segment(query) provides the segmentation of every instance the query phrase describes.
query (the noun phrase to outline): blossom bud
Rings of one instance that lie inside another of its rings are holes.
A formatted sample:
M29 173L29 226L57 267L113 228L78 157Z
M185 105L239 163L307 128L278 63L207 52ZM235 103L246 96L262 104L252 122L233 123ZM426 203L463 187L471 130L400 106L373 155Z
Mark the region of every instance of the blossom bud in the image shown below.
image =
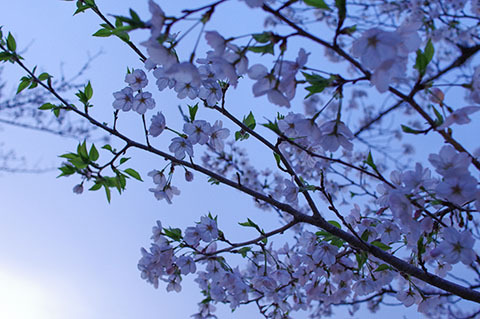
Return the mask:
M440 105L442 105L444 99L444 95L443 91L438 88L434 88L430 90L431 95L430 100L431 101Z
M187 170L185 170L185 179L188 183L189 182L193 181L194 176L193 173Z
M73 191L75 194L82 194L83 192L83 185L81 184L76 184L78 185L74 186Z

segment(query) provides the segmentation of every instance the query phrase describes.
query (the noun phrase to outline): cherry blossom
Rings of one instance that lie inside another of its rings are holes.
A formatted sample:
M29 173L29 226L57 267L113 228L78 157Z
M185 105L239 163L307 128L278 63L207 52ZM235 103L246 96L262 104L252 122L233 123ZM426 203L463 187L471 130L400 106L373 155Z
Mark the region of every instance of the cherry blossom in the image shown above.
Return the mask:
M203 216L205 217L201 217L201 221L200 222L197 226L198 231L202 240L206 242L209 242L218 237L218 231L217 227L216 222L214 219L210 218Z
M401 38L396 32L388 32L377 28L373 28L364 32L360 38L353 43L352 52L355 56L359 57L363 64L368 68L373 70L380 66L384 61L393 60L397 57L397 48L401 42Z
M141 89L146 87L148 83L148 80L146 75L144 71L139 69L135 69L132 73L127 74L125 78L125 82L129 84L133 91L137 91Z
M113 93L115 100L113 104L114 109L126 111L129 111L133 106L133 101L134 101L132 88L128 87L127 87L118 92Z
M334 121L330 121L323 124L320 129L322 135L319 142L322 147L327 151L336 152L340 146L348 150L352 150L353 144L349 140L353 138L353 134L343 122Z
M189 156L193 156L193 149L192 145L190 141L182 137L176 137L172 139L172 143L170 144L169 149L171 152L175 153L175 157L179 159L183 159L187 153Z
M158 187L163 189L166 185L167 184L167 180L163 172L161 172L163 171L153 170L148 173L148 176L151 176L153 179L153 181Z
M466 202L474 200L477 190L477 180L471 176L467 174L462 174L464 175L450 176L436 186L436 191L439 196L442 197L455 204L462 205Z
M206 32L205 33L205 38L208 44L215 50L215 54L220 55L222 55L225 50L226 46L226 42L224 38L216 31L208 31Z
M210 136L212 130L211 125L207 122L203 120L196 120L191 123L184 123L183 131L188 135L188 140L193 144L198 144L202 145L206 144L209 139L209 134Z
M400 301L407 307L409 307L420 302L421 300L421 296L416 291L412 289L409 289L405 291L400 291L396 294L396 298Z
M154 136L155 137L159 136L164 130L166 126L166 122L165 118L162 113L163 112L158 112L156 115L152 116L151 123L149 130L150 135Z
M149 109L153 109L155 106L155 101L152 97L152 94L149 92L141 92L136 95L135 96L133 101L132 110L133 110L140 114L145 114L146 110Z
M288 202L296 202L297 200L298 191L298 187L292 182L289 180L285 179L284 183L285 185L285 189L283 190L283 194Z
M458 232L455 228L451 227L443 229L443 235L444 239L435 249L431 251L431 256L441 255L443 256L443 260L451 264L454 264L460 261L467 265L471 264L475 258L475 253L473 249L474 241L473 237L469 231Z
M467 106L454 111L446 118L444 123L440 126L437 128L442 129L444 129L450 126L455 123L458 124L462 125L467 124L471 122L471 119L467 116L474 113L480 110L480 107L476 106Z
M162 188L160 184L159 186L158 184L156 188L150 188L149 191L153 192L156 199L159 200L165 199L166 200L168 204L172 204L172 199L174 195L178 195L180 194L180 190L174 186L168 184Z
M222 96L223 96L222 91L218 83L213 81L204 81L203 85L200 90L198 96L206 101L207 105L212 106L214 106L217 102L221 100Z
M222 128L223 124L221 120L217 120L212 127L210 133L209 145L215 150L218 152L222 152L224 148L224 140L229 136L230 132L227 128Z
M430 154L428 158L431 164L435 167L437 172L443 176L447 177L460 175L465 174L467 169L470 164L470 160L466 154L456 152L452 146L448 145L442 147L438 155L436 154Z

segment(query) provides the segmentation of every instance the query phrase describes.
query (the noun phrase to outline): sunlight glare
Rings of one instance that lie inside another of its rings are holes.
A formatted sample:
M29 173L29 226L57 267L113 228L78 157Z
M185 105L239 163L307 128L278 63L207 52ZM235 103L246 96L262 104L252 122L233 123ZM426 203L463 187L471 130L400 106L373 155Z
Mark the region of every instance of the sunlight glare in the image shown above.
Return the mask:
M47 319L52 317L48 310L48 295L46 291L38 286L34 283L18 276L14 276L6 272L0 271L0 318L19 319Z

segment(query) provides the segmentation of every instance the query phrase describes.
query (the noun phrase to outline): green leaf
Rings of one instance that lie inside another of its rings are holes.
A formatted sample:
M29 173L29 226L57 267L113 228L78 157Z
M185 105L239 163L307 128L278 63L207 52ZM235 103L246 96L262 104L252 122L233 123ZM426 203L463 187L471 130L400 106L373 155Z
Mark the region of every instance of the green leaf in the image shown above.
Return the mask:
M117 183L116 179L111 177L104 177L103 180L104 180L104 184L109 187L116 187L116 183Z
M441 113L432 105L433 110L436 116L436 119L435 123L438 127L439 126L444 123L444 119Z
M305 88L309 93L305 98L305 99L313 95L314 94L322 92L325 88L329 86L331 82L331 79L327 79L317 74L310 74L303 72L302 73L305 78L306 82L307 82L312 85Z
M130 13L131 17L119 16L114 16L116 19L116 28L117 30L128 31L140 28L144 28L146 27L145 23L141 20L136 12L131 9L130 8ZM125 23L128 25L123 25L123 23Z
M341 226L337 221L331 220L327 222L329 223L337 228L341 229Z
M417 251L419 255L420 255L424 254L426 250L425 247L425 246L423 242L424 237L423 235L421 236L420 237L417 242Z
M111 199L111 192L109 186L108 186L105 184L103 184L105 190L106 196L108 203L110 203Z
M262 32L264 33L252 34L252 36L257 42L262 43L267 43L271 41L272 37L272 33L270 32Z
M88 162L87 162L83 159L79 157L75 158L73 158L68 161L77 168L79 169L83 169L87 167L88 166Z
M59 167L59 169L61 172L61 174L56 178L63 176L68 176L76 173L76 168L71 165L67 164L62 165L64 166Z
M90 100L92 98L93 94L93 89L91 85L90 80L87 85L85 87L84 92L87 99L88 100Z
M340 21L344 20L346 17L346 0L335 0L335 6L337 7L338 11L338 16Z
M281 158L279 154L275 152L273 152L273 154L277 164L277 166L280 166L281 160Z
M78 159L79 157L79 155L75 153L69 153L61 155L58 157L69 159Z
M75 15L79 13L83 12L91 7L87 6L84 6L82 5L78 7L76 11L75 11L73 15ZM78 6L78 3L77 4Z
M16 49L16 42L12 34L11 35L10 31L7 37L7 42L6 40L8 50L12 51L13 53Z
M128 42L130 39L129 35L127 35L129 34L123 31L118 31L114 30L113 33L122 40L126 42Z
M141 20L137 13L132 9L129 10L132 20L136 22L141 22Z
M240 140L244 140L249 138L250 136L249 134L243 131L239 131L235 132L235 139L236 141Z
M218 180L212 177L208 179L208 182L213 185L219 185L220 183Z
M369 230L366 230L362 233L361 238L364 241L368 241L368 239L370 235L371 234Z
M276 133L280 135L281 133L281 132L278 126L278 123L275 119L275 122L268 121L270 122L261 124L263 126L270 129L271 130Z
M120 165L121 165L130 159L129 157L122 157L120 160Z
M116 188L120 195L124 187L122 187L122 183L120 175L117 173L118 174L114 177L112 177L110 178L114 187Z
M268 53L274 55L274 44L272 43L267 44L262 46L250 46L249 45L248 50L256 53L260 53L263 55Z
M76 4L77 8L77 9L74 14L75 15L79 13L83 12L88 9L95 7L95 3L94 0L88 0L82 1L84 0L78 0Z
M116 17L115 24L116 29L117 29L123 26L123 23L121 19L118 18L120 17Z
M255 229L262 234L265 232L255 223L251 220L252 219L247 218L247 222L239 223L237 223L241 226L248 227L256 228Z
M113 34L112 30L108 29L102 29L104 28L100 29L93 34L92 35L92 36L99 37L108 37L112 35L114 35Z
M182 239L182 234L180 229L178 228L164 228L163 231L165 235L175 241L181 241Z
M116 177L118 181L121 188L121 189L125 189L126 185L126 176L123 174L119 172L117 172L117 176Z
M84 160L88 162L89 159L87 151L86 142L85 140L84 142L78 145L77 148L77 154Z
M304 0L305 4L312 6L316 8L322 9L331 10L329 6L326 4L324 0Z
M418 70L421 76L425 74L427 66L430 62L432 59L434 55L434 48L430 38L427 43L423 52L419 49L420 50L417 50L416 62L414 66L414 68Z
M20 83L17 89L16 95L17 94L18 94L26 88L31 84L31 79L25 78L20 82Z
M107 144L103 146L102 149L105 149L109 151L114 154L116 154L116 150L111 147L111 145Z
M58 118L60 114L60 108L58 107L56 107L52 109L55 116Z
M14 55L8 52L0 52L0 61L6 62L7 61L14 61L11 59L15 56Z
M427 61L427 64L431 61L434 55L434 49L433 45L431 41L431 39L429 39L424 50L424 55Z
M242 256L243 257L245 258L246 257L248 252L252 250L251 247L242 247L242 248L238 250L238 254L239 252Z
M421 75L424 75L426 71L426 66L427 68L428 63L427 59L423 52L419 49L420 50L417 50L416 62L414 66L414 68L418 70Z
M42 73L38 76L38 80L43 81L51 77L48 73L44 72Z
M144 181L141 178L140 174L138 172L131 168L128 168L123 171L132 177L140 181Z
M195 119L196 114L198 110L198 103L197 103L193 106L188 106L189 110L190 120L190 122L193 122Z
M99 158L99 154L97 149L96 148L94 144L93 143L90 149L89 154L88 156L90 160L94 162Z
M88 190L93 191L95 191L100 189L102 187L102 183L98 182L97 182Z
M38 82L36 81L32 81L30 87L29 85L28 89L32 89L38 86Z
M315 233L318 236L322 236L326 238L327 237L332 236L334 236L329 233L325 231L319 231Z
M355 255L358 267L358 270L360 270L366 262L368 258L367 254L364 252L360 253L358 253Z
M336 236L329 233L325 231L319 231L315 233L317 234L315 235L323 237L323 240L331 243L331 244L340 248L344 245L345 241Z
M367 160L364 161L364 163L371 167L374 171L377 171L377 168L375 164L374 163L373 158L370 150L367 157Z
M386 264L382 264L378 266L374 271L375 272L377 272L387 270L392 270L392 267Z
M409 127L405 125L401 125L402 131L406 133L415 134L424 134L425 132L423 131L414 129Z
M391 248L390 246L385 244L380 241L375 241L371 242L372 245L377 247L385 251L390 250Z
M244 116L243 122L246 126L252 130L254 130L256 126L256 122L254 116L252 112L250 112L246 118Z
M344 245L345 241L337 237L336 237L332 239L331 238L330 243L333 245L339 247L337 248L341 248Z
M345 27L341 29L339 33L341 34L352 35L357 29L357 25L353 25L351 26Z
M79 99L81 103L82 102L85 106L88 102L88 100L84 92L80 90L75 94Z

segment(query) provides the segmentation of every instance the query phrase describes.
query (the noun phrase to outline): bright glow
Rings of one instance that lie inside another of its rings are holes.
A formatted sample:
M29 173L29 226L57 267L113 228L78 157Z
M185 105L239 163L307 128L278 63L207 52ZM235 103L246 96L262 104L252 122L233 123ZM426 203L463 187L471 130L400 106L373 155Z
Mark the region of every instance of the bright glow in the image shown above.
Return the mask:
M34 283L20 277L1 271L0 272L0 318L19 319L48 319L52 317L48 310L48 299L49 297L45 289L42 289Z

